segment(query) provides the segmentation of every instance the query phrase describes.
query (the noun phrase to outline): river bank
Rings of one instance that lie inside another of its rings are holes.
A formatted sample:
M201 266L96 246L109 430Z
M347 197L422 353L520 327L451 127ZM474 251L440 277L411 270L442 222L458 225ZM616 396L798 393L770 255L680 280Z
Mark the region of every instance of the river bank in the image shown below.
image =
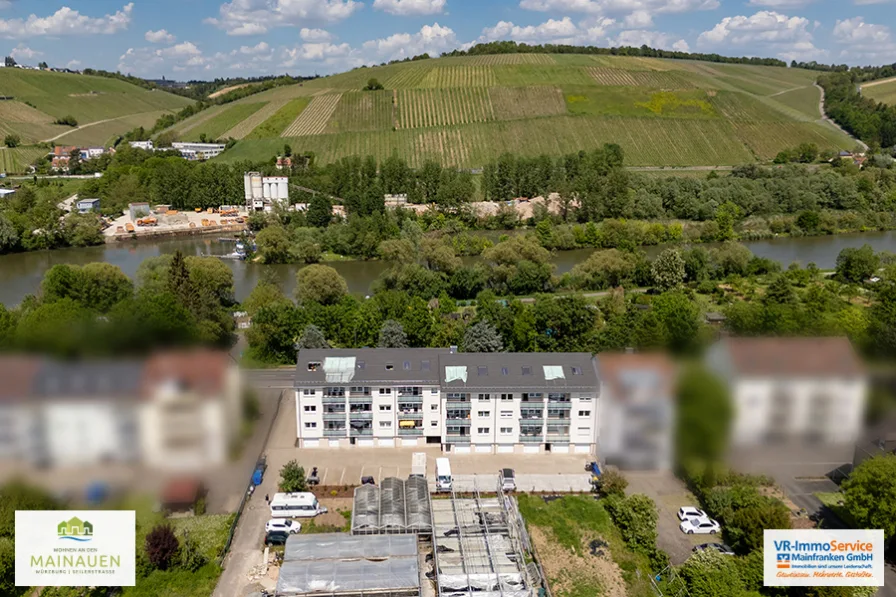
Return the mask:
M141 263L146 259L179 250L186 255L225 255L233 252L233 243L219 241L208 236L136 240L83 248L71 248L0 255L0 304L16 305L27 295L37 292L45 272L54 265L62 263L81 265L92 262L107 262L120 268L129 277L134 278ZM788 237L743 242L755 255L778 261L784 268L795 261L803 265L813 262L821 269L833 269L841 249L869 244L876 252L885 251L896 252L896 231L809 237ZM266 265L253 262L226 260L234 275L236 300L244 300L265 273L271 275L290 297L294 293L296 273L304 264ZM382 261L345 261L326 262L345 278L350 292L360 295L369 294L373 283L390 265ZM568 272L577 264L587 259L596 249L589 248L555 252L552 259L557 274ZM651 246L644 249L651 258L663 250L664 246ZM480 257L464 257L465 264L478 263ZM703 244L709 248L714 244Z

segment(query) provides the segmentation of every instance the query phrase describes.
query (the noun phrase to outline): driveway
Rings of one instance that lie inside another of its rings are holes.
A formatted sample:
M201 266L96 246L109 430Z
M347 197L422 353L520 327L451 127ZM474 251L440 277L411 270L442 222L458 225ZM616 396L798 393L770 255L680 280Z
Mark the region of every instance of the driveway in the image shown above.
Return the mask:
M673 565L679 565L685 562L691 554L694 546L704 543L722 541L721 535L686 535L680 531L677 511L680 507L686 505L699 506L697 499L690 493L682 481L669 472L627 472L623 474L629 482L626 493L630 495L639 493L644 494L653 499L657 506L658 514L657 532L657 546L668 554Z

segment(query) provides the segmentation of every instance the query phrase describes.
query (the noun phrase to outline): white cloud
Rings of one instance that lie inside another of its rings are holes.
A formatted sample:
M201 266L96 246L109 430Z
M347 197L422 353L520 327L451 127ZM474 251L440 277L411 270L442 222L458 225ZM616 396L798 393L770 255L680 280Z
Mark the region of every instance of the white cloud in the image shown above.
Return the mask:
M653 26L653 21L651 13L645 10L637 10L625 17L624 22L625 27L633 29L645 29Z
M486 42L500 40L510 40L528 43L551 43L577 45L602 42L609 28L613 27L616 23L614 19L599 18L576 25L568 16L560 20L550 19L538 25L530 26L518 26L511 22L503 21L498 22L495 26L483 29L479 42Z
M164 28L157 31L148 30L145 34L145 39L151 43L155 43L172 44L176 39L175 35L168 33Z
M391 14L404 16L413 15L426 15L439 14L443 12L447 0L374 0L373 7L374 9L383 11Z
M331 41L333 36L327 31L320 29L316 29L302 28L300 31L300 38L306 42L326 42Z
M868 23L864 21L863 17L854 17L854 18L836 21L833 31L834 40L841 46L840 56L848 59L878 61L889 61L896 52L896 43L888 26Z
M270 52L270 47L267 43L262 41L254 46L242 46L236 51L239 53L245 55L257 55L264 54Z
M456 48L461 45L452 29L435 23L431 26L426 25L421 28L419 32L413 34L407 33L397 33L387 37L364 42L363 49L366 55L382 60L393 60L407 58L426 53L434 55Z
M309 22L330 23L341 21L350 16L362 7L363 3L353 0L232 0L221 5L219 9L219 16L207 18L203 21L226 31L228 35L251 35L262 34L277 26L295 26Z
M652 14L669 13L682 13L700 10L711 10L720 7L720 0L521 0L519 6L524 9L542 12L555 12L612 15L630 14L636 11L646 11Z
M18 60L30 60L43 55L42 52L31 49L23 44L20 44L10 51L10 56Z
M66 68L72 69L76 69L82 64L81 61L80 61L76 59L72 59L74 60L70 60L66 65Z
M614 38L608 39L608 45L616 47L621 47L625 46L634 47L639 47L643 45L660 49L681 51L685 52L689 51L689 46L686 41L670 34L661 32L641 29L643 30L628 30L622 31Z
M162 48L129 48L119 59L118 69L123 72L147 75L156 75L170 71L178 72L188 70L211 70L214 65L210 59L203 55L202 51L193 42L185 41L174 45Z
M854 4L859 5L868 5L883 4L892 2L894 0L853 0Z
M747 3L752 6L757 6L775 9L800 8L809 5L816 0L751 0Z
M826 55L826 51L815 47L812 34L809 30L810 21L802 17L791 17L772 11L760 11L751 16L741 16L725 17L711 29L700 34L697 41L698 46L705 48L742 48L754 51L759 54L771 53L785 60L794 60L816 59Z
M0 19L0 37L11 38L21 38L39 36L98 35L114 34L126 30L131 21L131 15L134 5L132 1L117 12L100 17L89 17L67 6L62 7L50 16L42 17L32 14L25 19Z

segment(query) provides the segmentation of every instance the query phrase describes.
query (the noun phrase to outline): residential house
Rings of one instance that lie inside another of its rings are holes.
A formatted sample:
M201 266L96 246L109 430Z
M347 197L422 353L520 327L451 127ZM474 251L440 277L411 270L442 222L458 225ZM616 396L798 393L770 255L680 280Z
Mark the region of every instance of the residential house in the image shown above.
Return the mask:
M82 160L87 160L92 159L101 155L105 153L105 148L101 147L90 147L86 148L81 148L79 153Z
M731 435L733 446L767 445L776 442L801 441L841 445L854 443L861 433L868 386L866 372L858 356L847 338L838 337L808 338L725 338L712 346L707 357L707 366L727 383L734 408L734 416Z
M226 144L210 143L174 142L171 147L180 152L183 157L189 160L207 160L218 156L226 148Z
M129 146L133 148L146 150L153 151L154 149L153 140L147 140L145 141L130 141Z
M307 448L360 446L405 447L433 444L457 453L530 453L547 452L592 454L597 448L599 383L593 357L588 353L457 353L454 348L415 349L336 349L299 351L295 381L298 446Z
M96 198L91 199L79 199L76 204L77 211L82 214L92 212L100 212L100 199Z
M55 170L67 170L71 155L77 148L73 146L55 146L52 152L48 154L51 159L51 167Z
M605 462L626 470L668 470L672 468L674 455L673 432L675 424L675 394L676 368L670 357L660 353L602 353L596 359L601 382L600 417L600 452Z
M276 163L276 169L279 170L287 169L291 169L293 164L291 156L278 156Z

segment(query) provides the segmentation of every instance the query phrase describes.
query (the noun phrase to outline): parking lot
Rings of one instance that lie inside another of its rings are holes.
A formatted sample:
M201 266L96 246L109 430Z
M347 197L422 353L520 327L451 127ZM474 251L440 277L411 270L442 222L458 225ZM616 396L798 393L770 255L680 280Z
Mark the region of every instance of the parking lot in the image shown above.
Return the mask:
M672 563L676 565L682 564L691 554L694 546L705 543L722 542L721 534L711 535L698 534L686 535L679 528L680 521L677 516L677 510L683 506L699 506L697 499L690 493L682 481L678 479L671 473L639 473L629 472L625 475L629 482L626 494L643 493L655 501L658 510L657 537L657 546L668 554Z

